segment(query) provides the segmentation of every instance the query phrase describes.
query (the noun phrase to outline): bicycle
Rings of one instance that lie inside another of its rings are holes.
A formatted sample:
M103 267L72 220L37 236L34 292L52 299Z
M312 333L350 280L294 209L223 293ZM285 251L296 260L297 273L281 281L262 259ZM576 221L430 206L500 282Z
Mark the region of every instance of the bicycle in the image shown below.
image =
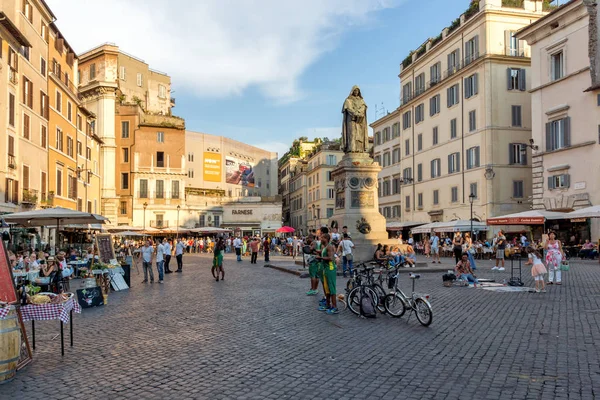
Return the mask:
M364 296L368 293L373 302L373 307L377 309L380 313L385 313L385 308L382 295L385 296L385 292L382 287L374 282L373 273L374 267L369 267L362 263L356 266L358 267L353 272L353 276L347 284L347 295L346 302L348 307L355 315L360 315L360 306L363 295Z
M387 313L394 317L402 317L407 310L414 312L419 322L424 326L428 326L432 323L433 315L432 307L428 300L429 299L429 295L415 293L415 281L420 278L420 274L409 274L410 278L412 281L412 291L411 296L407 296L398 286L399 270L398 267L392 279L395 279L393 291L386 295L384 299L384 305Z

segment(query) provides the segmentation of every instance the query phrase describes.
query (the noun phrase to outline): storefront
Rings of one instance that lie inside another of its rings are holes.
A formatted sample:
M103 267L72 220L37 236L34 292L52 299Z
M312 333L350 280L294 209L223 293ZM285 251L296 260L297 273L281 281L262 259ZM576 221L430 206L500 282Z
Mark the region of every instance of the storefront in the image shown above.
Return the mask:
M260 201L260 198L248 198L247 200L234 202L223 205L223 220L221 227L233 230L236 235L249 236L262 236L266 234L274 234L276 230L282 226L281 202L268 202Z

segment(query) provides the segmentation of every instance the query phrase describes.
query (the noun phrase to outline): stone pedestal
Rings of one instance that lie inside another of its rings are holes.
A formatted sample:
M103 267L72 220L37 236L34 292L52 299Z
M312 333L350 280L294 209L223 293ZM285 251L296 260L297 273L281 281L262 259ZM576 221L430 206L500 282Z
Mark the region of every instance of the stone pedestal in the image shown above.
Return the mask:
M379 213L378 200L378 174L381 169L367 153L346 153L336 168L332 173L332 177L335 183L335 206L334 213L329 222L330 227L335 220L341 232L342 226L347 226L355 246L354 255L355 262L371 260L377 244L380 243L385 244L391 242L386 231L386 219Z

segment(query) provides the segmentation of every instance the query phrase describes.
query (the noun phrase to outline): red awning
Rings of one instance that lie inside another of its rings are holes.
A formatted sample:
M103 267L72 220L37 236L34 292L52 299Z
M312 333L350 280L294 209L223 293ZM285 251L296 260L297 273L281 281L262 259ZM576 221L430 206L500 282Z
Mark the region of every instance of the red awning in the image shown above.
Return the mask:
M543 225L545 221L545 217L525 217L507 218L503 218L492 218L487 220L487 225Z

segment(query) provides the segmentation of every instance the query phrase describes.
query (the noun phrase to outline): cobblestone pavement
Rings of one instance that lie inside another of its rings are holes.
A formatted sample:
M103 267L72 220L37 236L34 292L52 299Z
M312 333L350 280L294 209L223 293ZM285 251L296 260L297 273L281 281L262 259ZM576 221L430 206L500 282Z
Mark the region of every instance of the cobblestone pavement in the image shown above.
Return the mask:
M110 295L108 306L85 310L75 317L75 346L60 357L60 340L51 338L58 332L56 321L37 323L37 347L33 363L0 389L1 399L131 398L142 399L478 399L592 399L600 396L600 267L597 262L573 262L562 286L550 287L548 293L501 293L462 287L443 288L439 272L425 275L418 283L417 291L431 293L435 321L428 329L419 325L414 316L395 319L382 315L373 320L357 318L348 311L332 317L316 310L318 298L304 296L309 280L246 262L236 263L232 255L226 255L226 281L216 283L209 275L210 256L185 256L184 274L167 274L164 285L142 285L142 277L133 273L133 289ZM478 272L479 277L492 277L489 262ZM508 276L507 272L496 275L497 280ZM338 287L345 283L340 277Z

